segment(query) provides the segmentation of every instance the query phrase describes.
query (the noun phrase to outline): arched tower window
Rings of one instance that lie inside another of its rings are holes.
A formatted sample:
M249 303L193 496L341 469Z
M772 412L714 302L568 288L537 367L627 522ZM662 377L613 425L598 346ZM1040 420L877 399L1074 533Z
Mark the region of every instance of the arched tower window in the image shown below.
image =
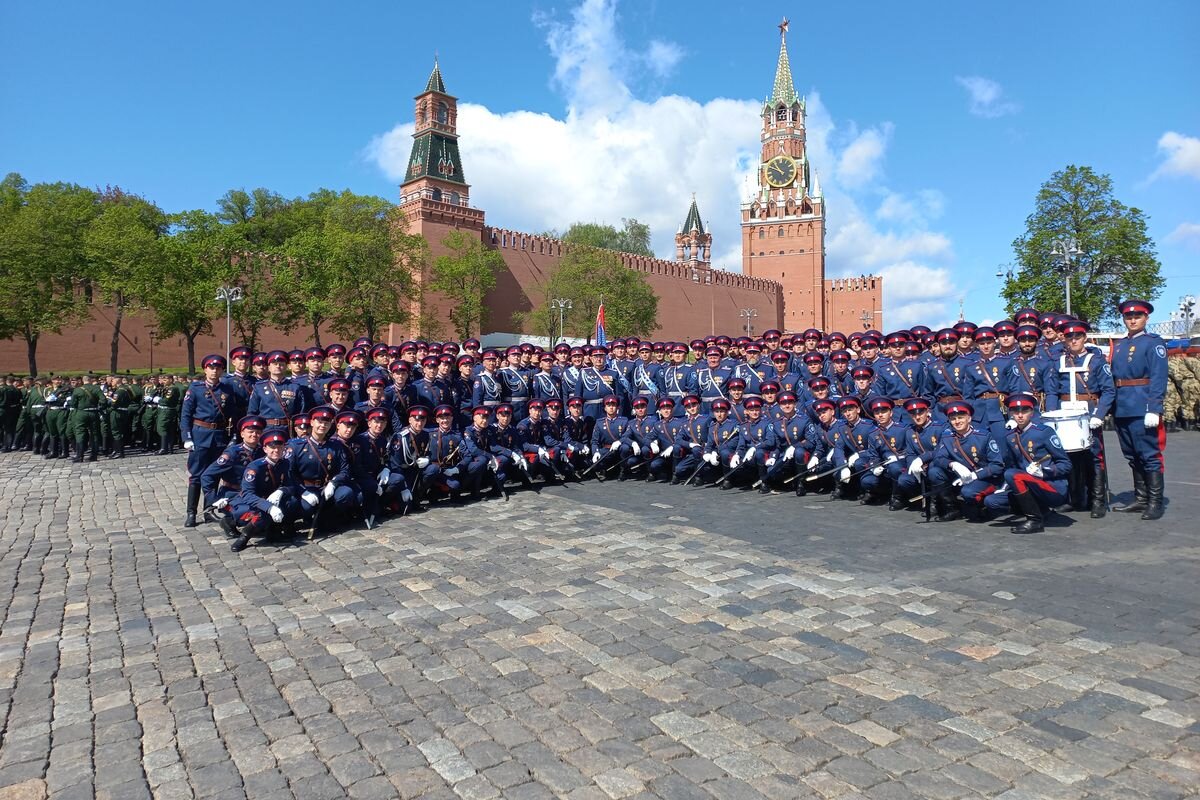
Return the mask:
M778 237L783 237L784 235L784 229L781 225L778 229L777 234Z
M460 196L457 191L453 191L450 193L449 202L450 204L456 206L460 205Z
M788 110L784 105L780 105L776 111L776 121L787 121L788 117Z
M435 187L432 191L432 200L441 202L442 198L442 192L439 188Z
M445 124L448 122L449 106L443 101L439 101L437 109L437 121L441 124Z
M758 228L758 238L765 239L767 235L767 231L762 228Z

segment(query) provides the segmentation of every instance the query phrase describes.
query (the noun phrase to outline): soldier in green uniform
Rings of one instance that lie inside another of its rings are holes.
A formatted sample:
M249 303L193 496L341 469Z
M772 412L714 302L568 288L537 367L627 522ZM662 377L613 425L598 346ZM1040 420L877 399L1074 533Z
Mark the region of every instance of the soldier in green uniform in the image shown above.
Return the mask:
M123 382L116 376L111 376L110 381L111 406L109 416L112 439L112 450L109 459L125 458L125 446L131 435L134 416L140 407L140 398L136 396L131 386Z
M22 392L14 376L8 375L0 386L0 443L2 443L4 452L12 452L16 447L16 434L17 422L20 415L23 402Z
M137 413L135 424L141 436L141 445L143 450L147 452L157 452L155 437L157 410L156 404L159 392L154 376L148 376L141 387L141 405Z
M179 426L180 409L182 398L182 392L179 384L175 382L173 376L164 374L159 379L159 400L156 406L156 430L160 443L158 454L167 455L173 452L175 439Z
M64 387L62 378L58 376L53 376L50 385L46 390L44 400L46 407L45 423L46 437L49 441L48 445L44 448L46 458L56 458L65 457L65 441L67 413L65 408L68 392Z
M45 439L45 378L35 380L27 378L23 405L17 424L16 440L25 449L40 455Z
M88 461L97 461L100 447L99 434L99 414L104 399L99 386L95 383L92 374L83 376L82 383L70 395L71 421L71 435L75 442L76 450L74 459L76 463L83 461L84 448L90 443L91 450Z

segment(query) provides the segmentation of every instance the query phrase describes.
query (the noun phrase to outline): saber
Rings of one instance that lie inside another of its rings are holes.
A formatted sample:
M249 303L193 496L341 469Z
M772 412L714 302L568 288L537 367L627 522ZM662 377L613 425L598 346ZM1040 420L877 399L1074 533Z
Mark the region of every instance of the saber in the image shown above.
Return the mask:
M683 486L687 486L703 469L709 463L700 458L700 464L695 470L683 484Z

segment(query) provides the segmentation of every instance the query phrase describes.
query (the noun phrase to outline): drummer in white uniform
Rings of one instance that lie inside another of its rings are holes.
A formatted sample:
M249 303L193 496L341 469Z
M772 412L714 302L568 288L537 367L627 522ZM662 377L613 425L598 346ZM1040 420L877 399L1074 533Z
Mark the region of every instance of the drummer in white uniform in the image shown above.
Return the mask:
M1075 510L1083 510L1090 505L1092 518L1102 518L1107 510L1107 472L1103 439L1103 420L1112 410L1115 399L1115 386L1110 367L1101 352L1087 345L1088 323L1073 319L1063 327L1064 350L1056 359L1060 411L1044 414L1043 422L1056 428L1072 463L1068 490L1071 503Z

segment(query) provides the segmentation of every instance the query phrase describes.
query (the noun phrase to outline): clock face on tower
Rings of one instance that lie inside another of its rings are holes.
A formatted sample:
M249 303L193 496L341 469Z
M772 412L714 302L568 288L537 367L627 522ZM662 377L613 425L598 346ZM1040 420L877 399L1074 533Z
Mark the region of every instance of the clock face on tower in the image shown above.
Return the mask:
M766 178L769 185L775 188L781 188L792 183L796 175L796 165L793 159L786 155L780 155L770 160L766 166Z

